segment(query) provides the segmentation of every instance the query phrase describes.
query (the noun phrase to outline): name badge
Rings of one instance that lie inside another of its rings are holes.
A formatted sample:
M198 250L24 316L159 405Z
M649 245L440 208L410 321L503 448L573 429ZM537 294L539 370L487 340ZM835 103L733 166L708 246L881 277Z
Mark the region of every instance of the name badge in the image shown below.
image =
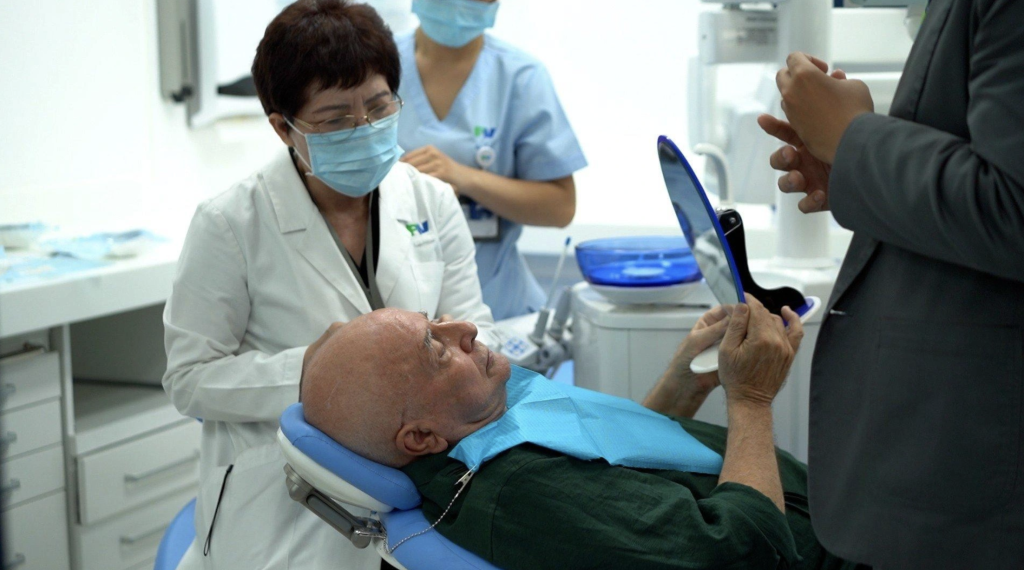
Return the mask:
M464 196L460 196L459 201L474 240L483 241L500 240L500 218L491 211L472 200Z
M494 164L496 157L496 152L494 148L487 145L485 145L478 148L475 154L475 161L482 170L487 170Z

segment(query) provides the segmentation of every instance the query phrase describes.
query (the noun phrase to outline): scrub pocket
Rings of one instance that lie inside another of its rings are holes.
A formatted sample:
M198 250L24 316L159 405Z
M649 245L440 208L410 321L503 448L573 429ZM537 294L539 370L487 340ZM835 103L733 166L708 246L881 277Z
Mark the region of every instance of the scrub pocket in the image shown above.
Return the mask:
M1014 484L1020 446L1020 426L1024 372L1021 365L1024 340L1020 326L970 326L883 319L878 330L877 360L870 376L866 379L868 411L873 436L879 439L875 454L865 454L876 474L876 492L896 502L927 509L961 513L978 512L994 506L1006 499Z

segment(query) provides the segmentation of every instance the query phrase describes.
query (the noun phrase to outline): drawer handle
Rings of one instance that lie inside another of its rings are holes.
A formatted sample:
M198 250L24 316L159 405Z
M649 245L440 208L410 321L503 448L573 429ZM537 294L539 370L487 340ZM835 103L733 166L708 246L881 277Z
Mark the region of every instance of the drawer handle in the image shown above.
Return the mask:
M11 570L15 568L19 567L25 564L27 560L25 556L21 553L17 553L10 562L3 565L3 570Z
M2 355L0 355L0 363L9 364L9 363L24 360L43 354L47 352L46 348L42 346L34 345L30 343L25 343L22 349L15 352Z
M4 436L0 437L0 447L6 450L9 446L17 441L17 432L7 432Z
M10 397L14 395L17 390L16 385L8 383L0 386L0 403L4 402Z
M13 492L20 489L21 485L20 480L16 479L12 479L0 486L0 494L5 495Z
M170 525L164 525L152 530L138 534L129 536L120 536L120 543L126 546L130 546L157 535L162 535Z
M200 453L197 449L189 456L185 458L163 466L138 474L126 474L123 480L127 483L136 483L195 461L200 458Z

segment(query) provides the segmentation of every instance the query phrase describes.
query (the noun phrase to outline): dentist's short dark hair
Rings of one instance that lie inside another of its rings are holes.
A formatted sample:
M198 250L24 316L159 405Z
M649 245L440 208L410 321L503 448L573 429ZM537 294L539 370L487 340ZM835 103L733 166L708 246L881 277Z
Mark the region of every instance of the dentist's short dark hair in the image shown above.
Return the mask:
M267 115L276 112L292 118L307 102L314 90L336 87L346 89L358 86L376 73L383 76L392 92L398 92L401 72L399 55L390 29L372 7L347 0L299 0L286 7L268 26L257 48L251 71L258 96Z

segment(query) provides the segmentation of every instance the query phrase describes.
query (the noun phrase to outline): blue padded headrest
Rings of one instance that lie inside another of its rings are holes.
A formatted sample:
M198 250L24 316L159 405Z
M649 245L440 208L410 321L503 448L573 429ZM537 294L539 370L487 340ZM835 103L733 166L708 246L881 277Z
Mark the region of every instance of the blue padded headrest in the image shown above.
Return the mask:
M280 418L281 431L294 446L315 462L373 498L397 509L406 510L414 508L421 503L421 497L415 485L409 477L400 470L371 461L347 449L304 420L303 405L299 403L288 407Z

